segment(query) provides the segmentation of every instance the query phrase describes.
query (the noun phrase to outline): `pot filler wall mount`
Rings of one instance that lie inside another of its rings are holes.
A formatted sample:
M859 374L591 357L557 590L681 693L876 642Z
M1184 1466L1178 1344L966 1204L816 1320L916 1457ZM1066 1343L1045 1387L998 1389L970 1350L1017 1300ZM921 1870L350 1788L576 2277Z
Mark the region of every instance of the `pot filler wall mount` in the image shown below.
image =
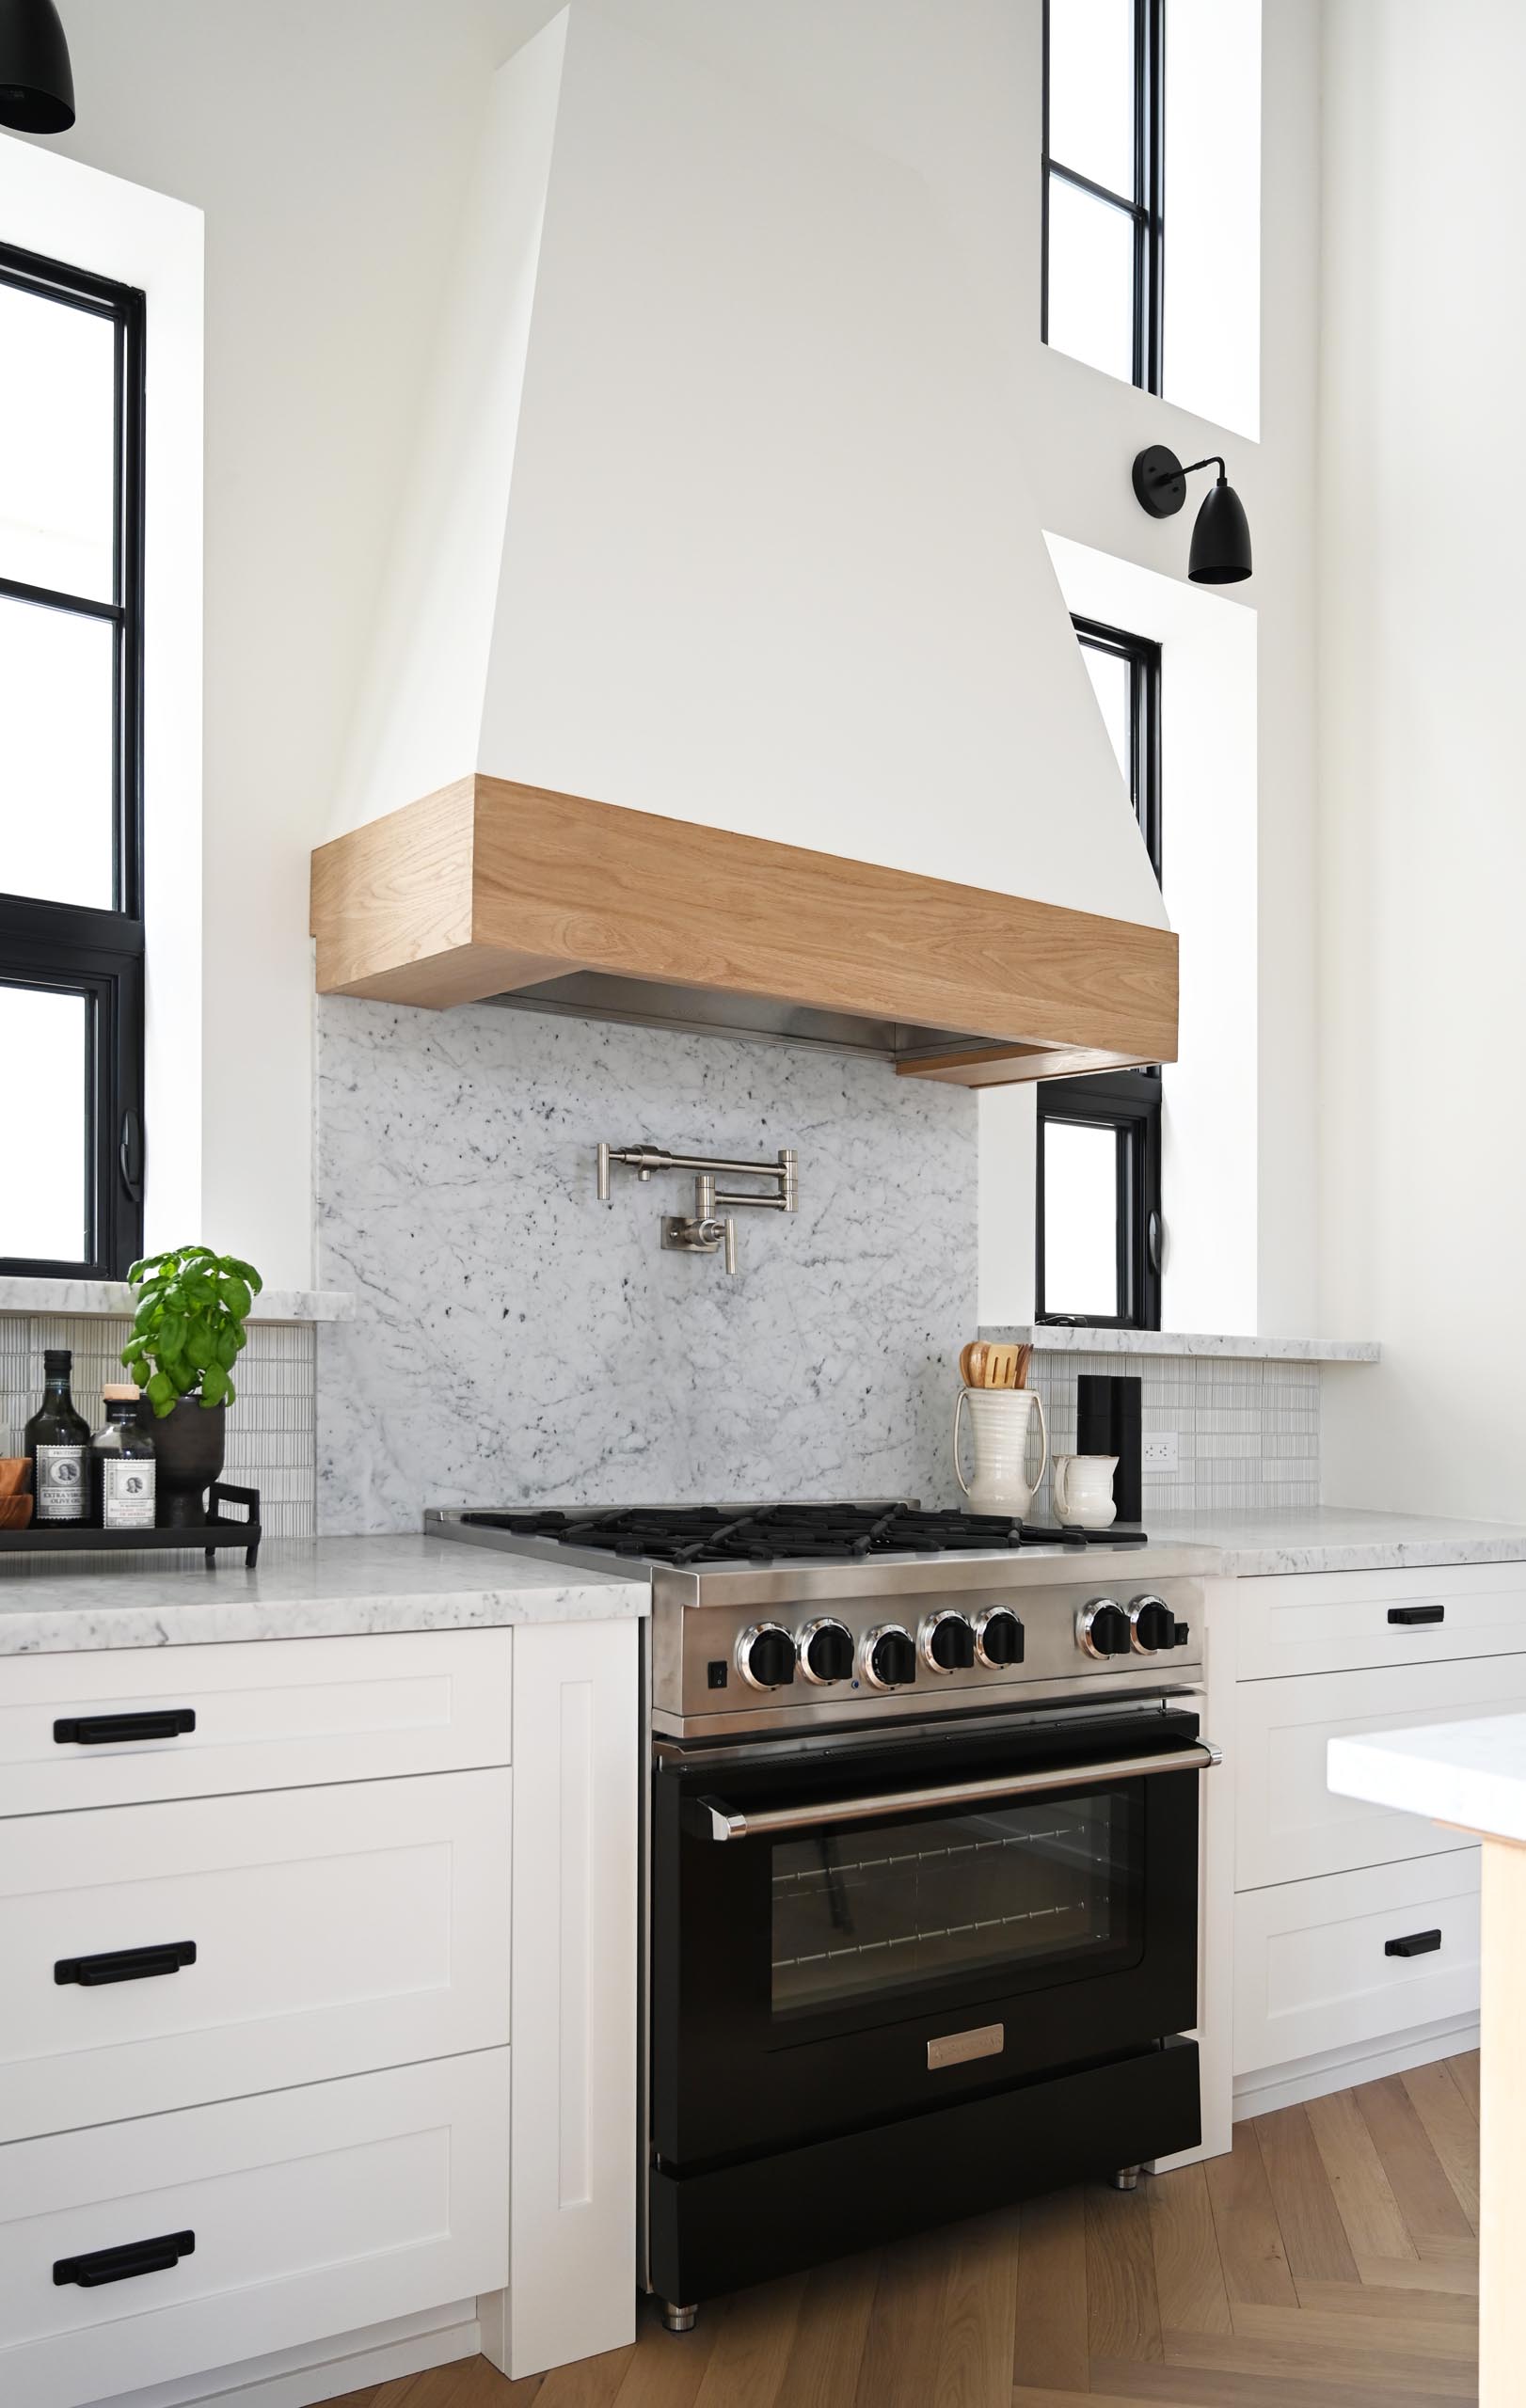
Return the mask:
M694 1208L691 1214L661 1217L661 1248L695 1255L713 1255L723 1248L726 1272L734 1276L739 1269L736 1212L742 1209L795 1213L798 1202L796 1152L781 1149L772 1163L674 1151L647 1145L615 1148L600 1141L596 1152L596 1191L599 1201L611 1204L611 1164L630 1167L644 1184L658 1172L677 1171L694 1174ZM755 1179L772 1183L758 1193L719 1188L716 1181L722 1177Z

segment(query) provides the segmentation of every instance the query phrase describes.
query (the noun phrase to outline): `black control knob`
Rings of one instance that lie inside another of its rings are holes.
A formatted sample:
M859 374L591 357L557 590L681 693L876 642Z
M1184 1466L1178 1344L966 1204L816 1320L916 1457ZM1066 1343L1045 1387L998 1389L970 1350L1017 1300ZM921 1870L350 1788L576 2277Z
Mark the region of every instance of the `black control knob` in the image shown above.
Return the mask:
M910 1635L900 1625L879 1626L867 1634L864 1642L863 1666L866 1678L872 1687L889 1689L914 1683L916 1669L916 1652Z
M768 1690L789 1685L794 1679L796 1654L793 1636L778 1624L765 1624L744 1630L737 1643L737 1666L744 1680L756 1689Z
M1010 1609L993 1608L981 1615L978 1627L978 1647L980 1660L991 1669L1006 1669L1023 1663L1025 1652L1025 1628L1020 1617Z
M965 1616L950 1611L936 1614L924 1628L922 1642L924 1656L930 1666L939 1672L949 1673L971 1670L976 1659L976 1640L974 1629Z
M1164 1600L1156 1595L1147 1594L1134 1599L1130 1608L1132 1642L1137 1651L1147 1654L1169 1651L1177 1644L1175 1616Z
M851 1634L843 1624L831 1620L819 1620L807 1624L799 1635L799 1664L806 1679L816 1685L830 1685L848 1679L852 1671L853 1649Z
M1133 1644L1130 1619L1121 1607L1114 1600L1101 1599L1084 1608L1078 1619L1078 1639L1083 1649L1094 1657L1103 1660L1128 1656Z

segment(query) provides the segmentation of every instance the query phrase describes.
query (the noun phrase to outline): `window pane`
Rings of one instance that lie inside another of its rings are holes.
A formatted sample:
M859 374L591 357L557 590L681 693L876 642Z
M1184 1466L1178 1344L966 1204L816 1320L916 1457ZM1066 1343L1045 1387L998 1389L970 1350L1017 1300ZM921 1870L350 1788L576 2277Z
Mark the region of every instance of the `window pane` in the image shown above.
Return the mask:
M115 628L110 622L0 597L0 891L108 910L114 908L112 822Z
M1118 1279L1118 1149L1122 1140L1114 1129L1046 1119L1043 1126L1043 1211L1044 1263L1042 1309L1046 1312L1115 1320L1122 1310Z
M1135 195L1134 0L1049 0L1049 143L1050 156L1131 200Z
M85 997L0 984L0 1058L7 1064L6 1116L11 1133L25 1133L8 1151L9 1166L0 1184L0 1256L74 1262L87 1259L87 1045L88 1003Z
M110 319L0 283L0 574L14 579L102 600L114 599L115 328Z
M1132 790L1133 776L1130 701L1131 668L1127 659L1083 642L1082 655L1126 786Z
M1134 221L1131 215L1052 175L1049 179L1048 341L1050 344L1126 382L1132 381L1134 358Z

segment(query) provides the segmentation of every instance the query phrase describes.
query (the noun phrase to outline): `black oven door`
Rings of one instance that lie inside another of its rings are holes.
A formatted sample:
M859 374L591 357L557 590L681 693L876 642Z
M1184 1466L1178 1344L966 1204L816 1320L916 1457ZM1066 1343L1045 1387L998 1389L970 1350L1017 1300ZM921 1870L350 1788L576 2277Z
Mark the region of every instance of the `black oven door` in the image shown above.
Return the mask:
M980 1723L662 1757L655 1772L653 1822L652 2126L658 2160L682 2170L739 2153L784 2147L1154 2045L1197 2022L1199 1773L1213 1759L1189 1711L1156 1711Z

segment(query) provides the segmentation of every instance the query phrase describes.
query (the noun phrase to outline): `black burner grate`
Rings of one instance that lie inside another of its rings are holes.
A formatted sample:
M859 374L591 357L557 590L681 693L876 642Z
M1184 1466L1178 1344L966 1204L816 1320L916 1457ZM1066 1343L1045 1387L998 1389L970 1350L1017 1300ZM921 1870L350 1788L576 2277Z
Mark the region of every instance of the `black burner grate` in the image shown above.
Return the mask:
M1007 1518L896 1505L878 1506L776 1504L736 1511L710 1507L607 1510L583 1513L556 1511L475 1511L463 1514L463 1522L517 1535L552 1538L563 1544L687 1566L737 1561L849 1560L893 1553L994 1552L1043 1545L1084 1550L1090 1544L1142 1545L1142 1533L1041 1528Z

